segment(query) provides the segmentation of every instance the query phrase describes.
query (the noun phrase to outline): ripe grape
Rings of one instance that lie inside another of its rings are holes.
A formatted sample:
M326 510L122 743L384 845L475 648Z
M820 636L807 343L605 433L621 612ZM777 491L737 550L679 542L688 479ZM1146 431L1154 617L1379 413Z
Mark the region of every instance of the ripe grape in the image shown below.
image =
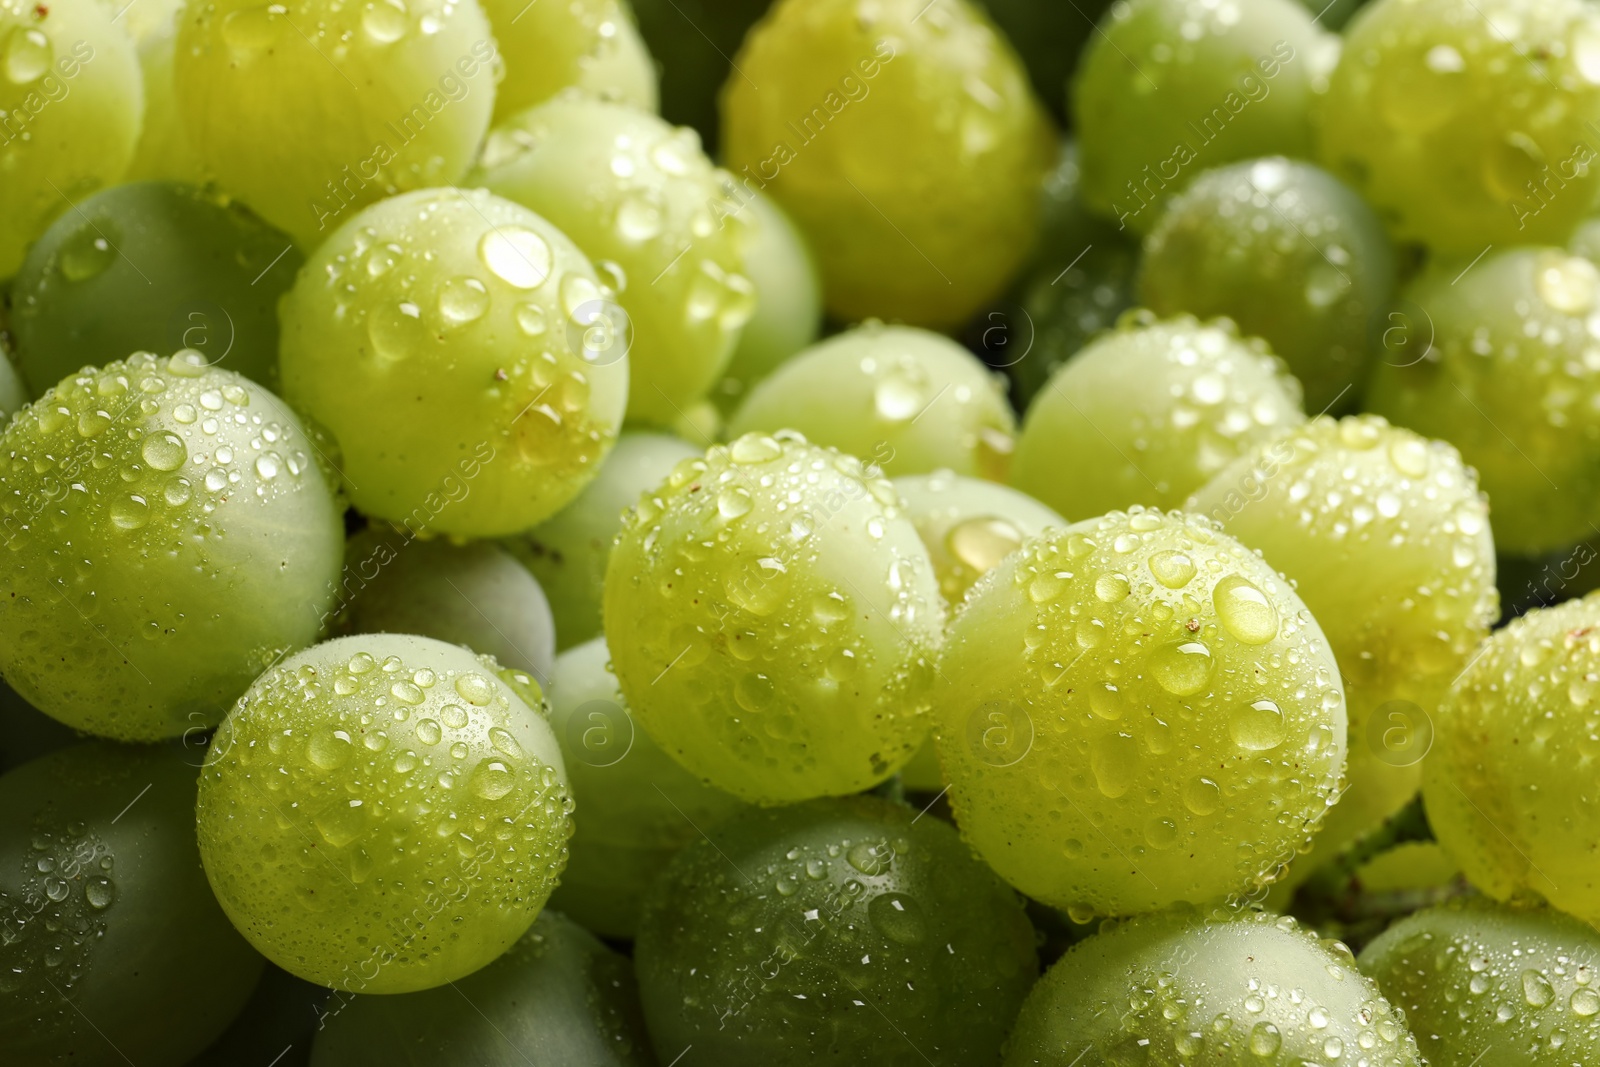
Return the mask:
M304 259L287 237L237 204L182 183L144 182L116 186L84 200L76 210L62 215L32 247L12 287L12 321L20 367L34 391L41 392L85 365L100 366L141 351L169 352L185 347L200 352L208 363L235 371L270 387L277 381L278 299L290 287Z
M857 0L781 0L746 38L723 94L723 148L730 168L751 188L768 191L798 224L819 259L826 307L838 318L854 321L874 316L930 327L957 326L1001 291L1026 258L1038 217L1037 186L1052 162L1052 132L1015 52L969 0L886 0L863 9Z
M1016 896L968 851L948 824L877 797L849 797L750 813L723 824L680 851L646 899L635 952L643 1006L657 1054L664 1063L692 1044L703 1062L778 1065L827 1060L844 1063L923 1067L928 1063L998 1064L1003 1037L1037 971L1032 929Z
M265 967L250 999L229 1027L198 1056L188 1062L184 1067L236 1067L257 1057L264 1048L283 1049L282 1059L268 1067L308 1067L313 1034L324 1022L324 1008L331 991L298 978L269 963Z
M755 387L728 424L729 437L756 431L796 430L815 442L859 457L895 475L926 473L945 468L963 475L1003 480L1013 447L1014 417L1004 393L1003 379L950 339L928 330L870 322L821 342L792 359Z
M406 993L454 981L491 962L521 937L543 906L564 866L572 807L561 757L538 686L527 676L455 646L421 637L385 634L342 637L293 655L258 678L220 726L205 762L196 810L201 855L212 889L235 926L271 961L305 979L349 992Z
M1378 345L1382 313L1388 312L1395 282L1395 256L1378 218L1361 199L1325 171L1311 165L1277 157L1239 163L1206 172L1168 203L1147 241L1138 283L1143 301L1161 315L1187 312L1204 317L1227 315L1246 333L1264 338L1303 384L1307 409L1353 408L1355 386L1364 379L1370 354Z
M186 350L164 359L145 352L63 380L8 423L0 440L0 523L10 555L0 582L0 664L7 680L30 703L73 728L123 740L150 740L211 728L254 677L277 656L315 640L338 573L343 539L338 505L314 453L317 446L288 407L265 389Z
M114 21L126 31L136 46L144 90L143 122L135 154L123 181L175 180L199 184L205 180L204 169L190 144L176 97L173 72L179 23L185 0L144 0L132 5L124 0L102 0L110 8Z
M555 4L513 0L482 0L483 9L492 27L506 73L495 89L493 120L498 123L569 88L650 111L657 109L656 70L625 3L620 0L578 0Z
M697 129L709 150L716 148L718 129L717 96L727 78L733 75L729 59L736 54L750 27L772 6L770 0L632 0L631 6L644 40L661 71L661 113L669 121Z
M494 133L472 182L537 212L572 238L593 260L616 297L571 310L575 347L580 334L587 359L606 364L627 354L630 371L628 417L667 426L717 381L755 304L754 286L743 273L744 221L729 178L706 158L693 131L675 127L645 111L597 100L565 95L522 114Z
M30 393L5 348L0 346L0 427L30 401ZM0 331L5 329L3 319L0 319Z
M1591 216L1579 224L1567 242L1567 250L1594 263L1600 262L1600 217Z
M192 823L197 773L176 747L131 747L89 742L48 754L0 777L0 907L4 908L5 936L0 939L0 1060L14 1067L64 1063L103 1065L129 1062L158 1067L182 1065L220 1034L247 1001L261 972L262 960L231 927L199 870Z
M71 744L80 738L76 732L34 708L0 679L0 772L7 771L33 759Z
M670 755L706 782L748 800L775 803L860 791L888 777L911 756L924 734L934 656L942 636L944 613L931 563L892 487L852 456L808 444L801 435L786 431L772 437L752 433L679 464L664 483L627 513L608 566L604 602L605 631L616 675L638 721Z
M1255 891L1304 846L1333 800L1345 760L1347 719L1334 656L1322 632L1289 584L1257 556L1200 516L1135 509L1045 532L1005 559L972 590L950 627L939 668L936 735L953 809L965 837L1001 876L1022 891L1085 922L1090 915L1128 915L1184 901L1200 905Z
M418 531L488 537L522 531L557 512L592 478L613 440L626 403L628 359L591 360L580 339L603 293L587 258L559 230L531 211L481 191L422 190L368 207L316 250L283 302L280 370L286 396L333 433L342 450L342 471L352 502L365 513Z
M1098 21L1110 5L1109 0L1074 0L1070 4L1041 3L1036 0L983 0L983 6L1016 49L1027 67L1036 94L1058 120L1069 121L1071 108L1062 106L1072 86L1072 77Z
M1304 421L1299 385L1259 338L1241 338L1226 319L1203 324L1189 315L1161 321L1146 312L1125 315L1114 332L1100 336L1052 377L1030 408L1017 441L1010 482L1070 519L1086 518L1137 503L1173 508L1234 459L1262 443L1290 431Z

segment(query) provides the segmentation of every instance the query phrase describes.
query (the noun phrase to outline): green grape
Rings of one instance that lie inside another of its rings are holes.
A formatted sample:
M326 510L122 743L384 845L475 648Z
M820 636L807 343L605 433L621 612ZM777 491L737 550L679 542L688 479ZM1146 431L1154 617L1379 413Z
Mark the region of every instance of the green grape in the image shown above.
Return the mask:
M177 180L199 184L205 180L204 168L190 145L176 97L173 71L179 21L185 0L139 0L138 4L121 0L102 0L135 44L144 88L144 107L142 127L135 155L124 177L124 181Z
M609 666L610 654L602 637L562 653L557 662L550 689L553 727L561 744L574 798L582 814L569 846L571 855L562 880L551 903L605 937L633 938L642 896L680 847L746 806L729 795L704 784L672 760L645 731L637 728Z
M1258 912L1213 917L1177 912L1139 917L1113 926L1073 946L1048 972L1029 995L1009 1041L1006 1067L1047 1067L1204 1064L1220 1067L1309 1067L1316 1063L1356 1067L1422 1067L1424 1062L1402 1016L1358 970L1348 948L1336 941L1320 939L1290 918Z
M1368 0L1299 0L1313 14L1315 22L1327 29L1335 31L1342 30L1355 14L1366 4Z
M765 189L790 213L818 258L827 310L851 322L873 316L936 328L958 326L1002 291L1026 259L1038 219L1036 188L1051 164L1053 133L1017 56L980 10L967 0L882 0L865 9L855 0L780 0L745 40L723 94L723 148L730 168L752 189Z
M1312 155L1311 107L1338 57L1338 38L1320 30L1298 0L1248 0L1214 5L1198 0L1134 0L1112 5L1079 64L1072 89L1073 120L1082 153L1084 198L1091 208L1142 234L1154 228L1166 203L1202 171L1235 161L1276 154L1305 159Z
M1568 241L1567 250L1594 263L1600 263L1600 216L1591 216L1579 224Z
M409 529L478 538L523 531L555 513L587 484L610 448L627 402L627 359L593 360L583 341L590 311L605 301L588 259L559 230L531 211L480 191L422 190L369 206L316 250L283 302L280 371L286 396L329 430L341 446L344 482L356 507Z
M10 556L0 582L0 666L8 682L33 705L75 729L123 740L153 740L211 727L266 664L316 638L338 574L342 544L340 509L313 454L317 447L290 409L265 389L229 371L206 366L200 353L184 350L166 359L144 352L64 380L9 422L0 443L0 524Z
M622 525L622 513L663 481L680 461L701 455L701 450L676 437L664 434L633 431L623 433L593 480L566 508L526 533L505 541L505 546L533 573L549 598L555 622L558 649L574 648L602 633L601 607L605 574L614 539Z
M73 730L35 709L0 679L0 772L8 771L33 759L73 743L79 736Z
M400 531L369 528L348 541L337 602L344 608L341 630L346 633L397 633L427 636L491 656L503 665L532 673L544 684L549 680L555 657L555 628L550 606L538 582L516 558L492 542L456 544L441 540L417 540Z
M513 0L481 0L507 73L495 88L493 120L498 123L569 88L650 111L657 110L656 73L649 54L623 0L578 0L555 4Z
M1049 106L1057 120L1070 122L1070 105L1063 110L1063 88L1070 90L1074 73L1090 38L1095 33L1095 23L1110 5L1109 0L1078 0L1065 4L1044 0L982 0L982 5L1017 50L1026 66L1038 98Z
M59 218L31 249L12 287L12 321L20 367L34 391L41 392L85 365L101 366L136 352L193 349L213 363L272 387L277 377L278 299L292 284L303 259L287 236L260 221L241 206L187 185L162 181L119 185L96 194Z
M1355 876L1363 891L1369 893L1395 893L1427 891L1445 887L1460 878L1460 868L1436 841L1412 841L1403 843L1380 853L1360 866Z
M1230 165L1206 172L1169 202L1146 241L1138 285L1143 301L1158 313L1231 317L1245 333L1265 338L1303 385L1307 409L1351 408L1358 396L1351 391L1365 378L1369 356L1378 346L1382 315L1389 310L1395 283L1395 256L1378 218L1355 194L1326 172L1310 164L1275 157Z
M0 170L0 280L15 274L29 245L57 215L70 211L77 198L120 179L133 159L140 131L143 102L142 80L136 50L98 0L52 0L48 5L29 0L0 0Z
M1600 934L1591 927L1548 909L1512 909L1481 900L1458 900L1402 919L1366 948L1360 958L1361 969L1379 985L1388 1000L1403 1011L1427 1063L1435 1067L1567 1067L1600 1062L1600 986Z
M179 1067L218 1036L245 1004L261 972L262 960L230 926L199 870L192 820L196 774L177 748L120 747L92 741L49 754L0 776L0 902L4 924L0 947L0 1061L12 1067L67 1063L96 1067L134 1063L144 1067Z
M489 125L500 61L489 22L476 0L377 0L350 5L338 0L292 0L265 6L254 0L207 0L186 5L180 20L173 70L174 89L188 141L208 174L310 250L366 206L399 192L454 183L468 170Z
M679 464L664 483L627 512L607 569L603 615L615 672L632 713L663 749L704 781L745 799L772 804L863 790L888 777L911 756L926 730L933 661L943 631L944 613L931 563L892 486L849 455L808 444L800 434L782 430L775 438L752 433Z
M4 344L0 342L0 427L30 401L30 394L15 366ZM0 317L0 334L8 333L4 319ZM0 297L0 304L5 302Z
M1159 321L1147 312L1125 314L1114 332L1100 336L1051 378L1029 410L1017 442L1010 483L1071 519L1083 519L1137 503L1173 508L1228 464L1260 444L1293 430L1304 421L1299 385L1260 339L1241 337L1227 319L1203 323L1188 315Z
M1498 899L1540 895L1558 909L1600 926L1600 878L1589 847L1600 827L1591 792L1591 763L1597 724L1594 709L1595 679L1600 672L1600 593L1551 608L1534 609L1494 633L1456 681L1435 725L1435 744L1424 766L1423 794L1431 827L1475 887Z
M334 997L324 1029L316 1038L311 1063L313 1067L435 1067L449 1063L487 1067L653 1067L630 962L564 916L546 910L516 945L488 966L448 987L397 996Z
M756 431L796 430L817 443L855 455L896 476L948 469L962 475L1003 480L1013 451L1014 415L1005 397L1004 380L950 338L915 327L887 326L874 320L821 342L792 359L755 387L728 424L729 437Z
M947 823L877 797L851 797L754 812L723 824L681 851L647 897L635 952L644 1011L657 1053L663 1064L691 1045L701 1063L789 1065L821 1061L901 1067L999 1064L1002 1040L1038 970L1032 928L1017 897L973 857Z
M628 418L666 426L715 385L755 304L754 286L742 273L745 220L730 177L707 160L692 129L675 128L649 112L596 99L565 95L521 114L494 132L471 182L541 214L574 240L595 262L621 310L601 297L586 307L570 308L574 348L580 337L588 359L605 364L627 356L630 375Z
M1291 580L1334 650L1343 680L1349 720L1347 787L1326 821L1312 857L1295 865L1303 875L1398 811L1416 794L1441 703L1498 616L1495 558L1487 508L1473 472L1450 445L1392 426L1377 416L1353 416L1340 420L1321 416L1287 437L1262 446L1224 470L1190 499L1187 509L1210 517Z
M457 980L498 958L525 932L549 896L564 864L572 810L562 760L539 689L531 678L464 649L423 637L384 634L342 637L293 655L258 678L218 728L202 773L196 810L201 858L216 897L237 928L270 960L301 978L348 992L407 993Z
M1386 356L1376 366L1366 392L1367 408L1424 435L1448 440L1477 471L1490 500L1494 537L1498 550L1522 556L1562 548L1594 533L1592 524L1600 520L1600 364L1591 358L1595 343L1589 325L1600 306L1600 270L1586 260L1555 249L1514 248L1491 252L1475 265L1439 263L1410 286L1390 328Z
M263 1049L277 1049L281 1058L268 1067L306 1067L310 1062L312 1038L322 1019L330 991L295 977L275 966L266 965L251 997L230 1026L197 1057L189 1061L186 1067L238 1067L260 1057Z
M1350 25L1342 55L1318 108L1320 159L1372 204L1398 238L1421 242L1441 254L1478 255L1487 245L1561 243L1588 213L1600 190L1594 123L1600 119L1599 15L1584 0L1374 0Z
M733 74L730 63L750 27L769 9L772 0L632 0L632 7L644 40L661 69L661 114L671 122L696 129L709 150L716 148L719 122L717 96L725 80Z
M939 666L936 736L955 814L965 837L1001 876L1031 897L1086 921L1089 916L1134 914L1181 902L1201 905L1257 891L1305 845L1334 799L1346 756L1346 714L1333 651L1292 587L1265 562L1200 516L1135 509L1045 532L1005 559L973 589L951 625Z

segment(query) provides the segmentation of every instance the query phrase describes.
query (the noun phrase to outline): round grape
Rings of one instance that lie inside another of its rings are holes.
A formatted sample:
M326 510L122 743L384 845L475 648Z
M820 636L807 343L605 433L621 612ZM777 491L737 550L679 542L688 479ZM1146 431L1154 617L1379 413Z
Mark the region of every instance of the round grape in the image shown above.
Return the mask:
M506 73L495 89L493 118L496 124L569 88L650 111L657 110L656 70L624 0L578 0L555 4L513 0L482 0L483 9L492 27Z
M185 0L144 0L132 5L123 0L103 0L111 10L114 21L126 30L136 47L144 89L144 107L142 127L135 155L124 177L124 181L173 180L202 184L206 173L189 142L177 101L173 74L179 23Z
M710 151L716 147L719 122L717 96L726 79L733 73L730 64L750 28L771 6L771 0L717 0L713 3L679 0L632 0L631 5L644 41L661 69L661 114L672 123L689 126L698 131Z
M0 427L30 401L30 393L4 347L0 345ZM4 320L0 318L0 329L4 329Z
M63 724L37 710L0 679L0 772L7 771L37 757L67 746L80 739L80 735Z
M276 966L267 963L251 997L230 1026L198 1056L188 1061L185 1067L237 1067L258 1057L263 1048L285 1049L280 1060L268 1067L308 1067L313 1035L326 1019L326 1009L337 1009L339 1001L329 1005L331 991L294 977Z

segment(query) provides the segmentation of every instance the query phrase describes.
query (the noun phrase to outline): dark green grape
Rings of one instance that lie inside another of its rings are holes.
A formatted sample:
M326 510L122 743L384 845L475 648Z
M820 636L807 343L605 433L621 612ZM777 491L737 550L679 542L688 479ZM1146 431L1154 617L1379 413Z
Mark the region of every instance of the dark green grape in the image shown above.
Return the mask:
M234 930L213 897L199 864L193 820L197 772L177 748L131 747L89 742L46 755L0 777L0 1061L10 1067L68 1063L85 1067L134 1063L141 1067L176 1067L222 1033L249 997L261 971L262 960Z
M5 347L3 341L0 341L0 425L29 402L30 394ZM0 334L8 333L4 312L0 310Z
M185 347L202 352L207 360L269 386L275 382L278 343L277 300L290 286L304 258L286 236L238 204L185 184L154 181L115 186L83 201L76 211L64 212L32 247L14 283L12 321L21 371L36 394L87 364L99 366L140 351L170 352Z
M323 1028L315 1039L311 1067L640 1067L653 1065L630 963L566 917L545 910L519 942L493 963L445 987L398 996L334 996L326 1007Z
M922 1067L928 1063L998 1064L1003 1037L1038 969L1032 930L1018 898L970 853L949 825L888 800L859 796L751 812L721 825L681 851L646 899L636 949L641 996L657 1054L666 1062L692 1047L693 1064L778 1066L816 1062Z
M729 65L749 29L771 5L771 0L632 0L633 11L646 45L661 68L660 109L663 117L674 124L691 126L699 132L708 151L716 150L718 131L717 95L727 78L737 76Z
M81 736L71 729L36 709L0 679L0 773L9 770L47 753L71 744Z
M186 1067L231 1067L265 1061L268 1056L278 1055L269 1067L307 1067L310 1061L312 1039L325 1015L325 1005L332 993L327 988L311 984L269 963L265 967L250 999L226 1031L197 1057L189 1061Z
M1300 0L1313 15L1315 21L1324 28L1335 31L1341 30L1350 20L1356 12L1364 6L1367 0Z
M1009 39L1023 60L1038 96L1052 111L1058 121L1067 121L1067 109L1063 108L1063 86L1070 93L1072 78L1086 45L1094 33L1095 23L1110 5L1108 0L981 0L989 15Z

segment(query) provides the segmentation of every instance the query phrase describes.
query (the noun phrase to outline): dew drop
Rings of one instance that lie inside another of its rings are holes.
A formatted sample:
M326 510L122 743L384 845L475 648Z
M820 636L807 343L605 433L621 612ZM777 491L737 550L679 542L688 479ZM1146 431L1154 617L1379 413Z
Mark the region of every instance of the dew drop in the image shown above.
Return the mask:
M1200 692L1210 680L1214 666L1214 660L1209 649L1202 643L1194 641L1166 644L1151 653L1150 670L1156 681L1168 692L1178 696L1187 696Z
M1247 579L1239 575L1230 575L1218 581L1213 591L1213 602L1220 621L1230 635L1247 645L1263 644L1277 636L1279 628L1278 614L1264 593Z
M533 289L540 285L549 277L553 262L551 249L546 241L536 233L523 227L494 228L484 235L479 244L479 257L486 267L498 277L517 289Z

